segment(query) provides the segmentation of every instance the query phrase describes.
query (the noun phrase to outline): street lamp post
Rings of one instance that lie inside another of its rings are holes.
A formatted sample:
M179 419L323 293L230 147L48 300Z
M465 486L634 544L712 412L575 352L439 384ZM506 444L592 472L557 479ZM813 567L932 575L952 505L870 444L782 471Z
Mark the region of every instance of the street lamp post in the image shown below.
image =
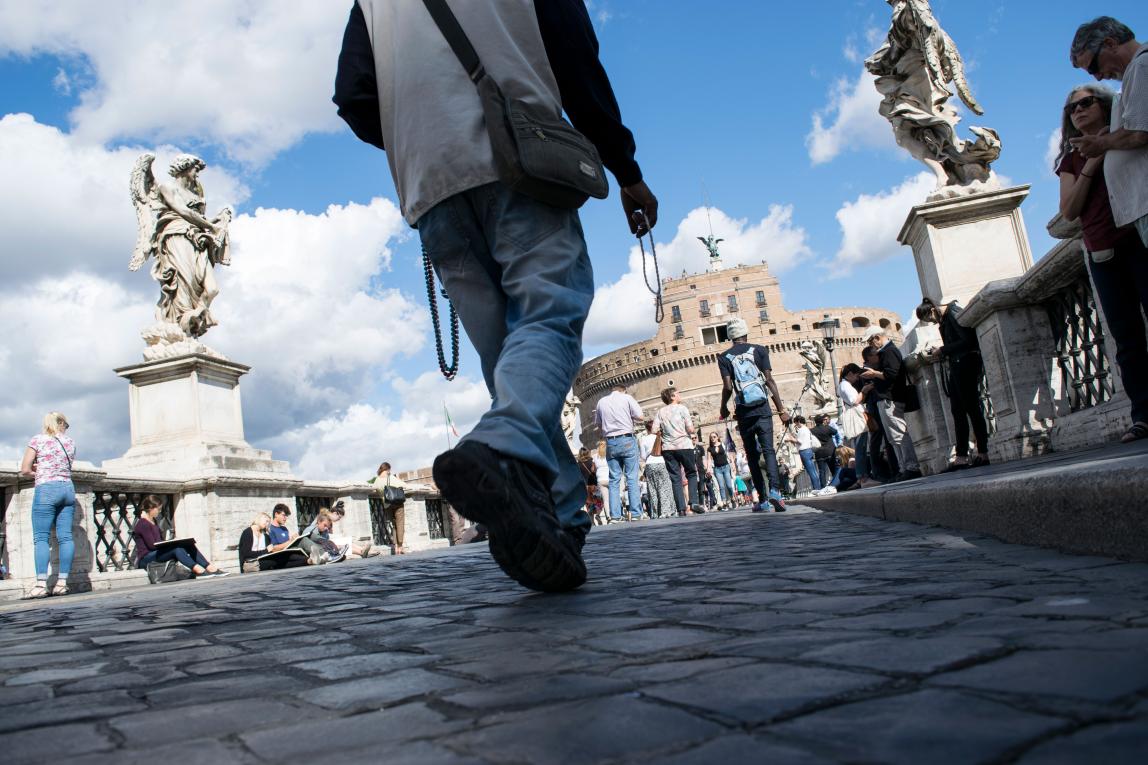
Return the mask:
M830 357L832 373L832 383L834 387L834 395L836 403L838 423L843 413L843 410L837 376L834 354L836 332L840 324L840 319L832 318L826 313L820 325L823 337L824 345Z

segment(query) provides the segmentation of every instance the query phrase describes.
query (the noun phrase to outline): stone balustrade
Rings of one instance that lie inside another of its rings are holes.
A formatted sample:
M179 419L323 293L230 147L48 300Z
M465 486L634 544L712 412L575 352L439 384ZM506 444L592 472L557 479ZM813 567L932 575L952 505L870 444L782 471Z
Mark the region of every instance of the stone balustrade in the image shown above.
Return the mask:
M259 512L269 512L280 501L293 509L288 525L296 531L312 519L318 508L342 499L347 513L338 531L358 542L369 541L384 548L393 541L393 530L386 525L379 495L369 483L304 482L290 477L214 477L186 481L119 476L79 461L72 475L77 497L72 530L76 548L69 584L78 591L146 583L146 573L135 568L131 533L136 505L148 494L159 495L165 502L159 525L179 537L195 537L202 551L212 560L233 571L238 571L237 550L239 535ZM0 563L13 579L0 583L0 598L16 596L35 579L31 516L34 487L32 481L19 476L17 463L0 463ZM404 513L405 547L413 552L451 545L459 520L434 490L409 491ZM53 536L51 572L56 571L56 544Z
M1106 321L1094 297L1078 227L1057 217L1049 225L1049 233L1061 240L1023 275L989 282L969 301L959 321L977 331L985 367L984 409L990 420L990 458L997 463L1053 452L1098 445L1118 438L1130 425L1129 402L1115 368L1115 347L1107 341ZM952 424L942 378L943 365L930 363L924 356L929 348L941 343L935 327L922 326L911 332L903 348L921 398L922 409L908 416L918 454L927 473L943 469L954 454Z

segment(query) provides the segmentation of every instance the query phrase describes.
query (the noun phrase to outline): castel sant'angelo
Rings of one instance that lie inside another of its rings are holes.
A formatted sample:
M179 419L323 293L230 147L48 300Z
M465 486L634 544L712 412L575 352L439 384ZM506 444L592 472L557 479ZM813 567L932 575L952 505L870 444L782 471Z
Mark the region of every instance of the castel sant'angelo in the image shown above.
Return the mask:
M808 377L801 343L823 344L822 321L838 320L833 358L838 368L851 361L859 362L863 335L872 324L886 328L895 339L901 337L900 317L886 309L870 307L832 307L790 313L782 305L780 284L765 264L723 268L719 257L712 257L708 272L662 281L664 313L655 336L589 360L580 369L572 390L580 401L581 443L592 449L600 438L594 423L595 404L618 383L637 399L649 419L661 408L660 392L667 387L676 387L704 434L720 423L718 415L722 385L717 365L718 355L730 347L724 326L735 315L747 321L750 342L768 347L774 376L785 404L791 408L797 403L807 416L817 409L836 410L833 400L818 408L811 392L802 393ZM829 362L824 365L824 389L832 398L836 385Z

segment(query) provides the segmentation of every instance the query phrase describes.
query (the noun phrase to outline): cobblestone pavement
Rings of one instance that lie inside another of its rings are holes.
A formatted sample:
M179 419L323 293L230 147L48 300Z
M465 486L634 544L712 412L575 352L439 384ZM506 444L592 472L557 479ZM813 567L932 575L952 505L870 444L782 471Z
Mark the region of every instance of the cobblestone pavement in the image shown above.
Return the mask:
M1148 566L1075 556L839 513L796 512L779 514L730 513L594 530L586 550L592 581L576 594L549 596L521 591L497 571L482 546L313 569L150 587L130 592L75 596L0 608L0 758L3 762L194 763L322 761L408 763L578 763L585 762L752 763L903 762L1141 763L1148 748Z

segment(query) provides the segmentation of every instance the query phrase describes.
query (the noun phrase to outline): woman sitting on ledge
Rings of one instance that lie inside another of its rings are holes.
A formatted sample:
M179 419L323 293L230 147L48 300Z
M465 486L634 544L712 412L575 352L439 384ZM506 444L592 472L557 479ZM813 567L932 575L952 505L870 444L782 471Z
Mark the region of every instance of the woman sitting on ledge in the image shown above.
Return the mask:
M137 511L137 519L132 532L138 568L145 569L150 563L177 560L192 571L195 576L226 576L228 572L222 570L209 562L194 545L170 548L156 552L156 545L162 541L162 535L155 521L162 507L162 501L154 495L146 496Z

